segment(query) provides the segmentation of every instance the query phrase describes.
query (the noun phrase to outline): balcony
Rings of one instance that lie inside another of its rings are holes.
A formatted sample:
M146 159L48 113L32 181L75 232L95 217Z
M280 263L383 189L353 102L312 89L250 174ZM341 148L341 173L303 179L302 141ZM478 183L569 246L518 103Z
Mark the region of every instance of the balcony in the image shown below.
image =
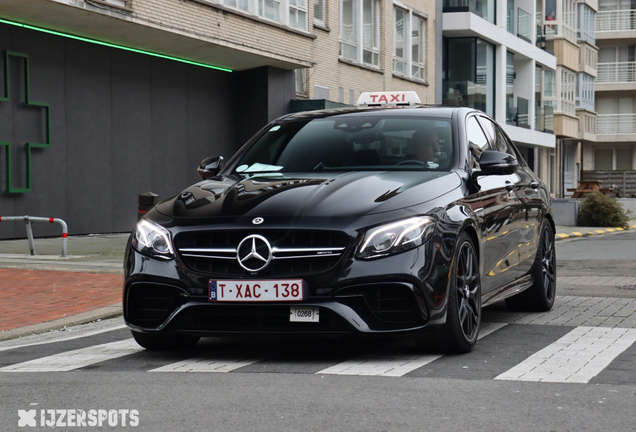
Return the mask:
M627 31L636 30L636 10L615 10L611 11L606 11L598 12L596 20L596 32ZM598 38L601 35L597 35Z
M510 106L514 98L508 98L507 114L507 118L506 123L512 125L523 128L530 129L529 118L529 101L526 99L520 97L516 97L517 101L517 107Z
M579 138L583 140L590 141L596 141L597 118L596 114L581 110L577 110L577 115L579 118Z
M489 22L495 25L495 0L443 0L443 13L452 12L471 12L479 16Z
M614 62L612 63L598 63L597 67L598 75L596 79L596 83L631 83L636 82L636 62Z
M487 112L488 100L492 95L488 96L488 90L485 77L477 75L477 83L470 81L443 81L443 104L451 106L462 106L475 108Z
M553 133L554 127L554 109L552 105L551 106L552 102L556 103L556 101L546 102L543 107L539 106L535 106L535 122L534 126L535 130L548 133Z
M532 43L532 16L521 8L518 8L517 21L517 36L530 43Z
M597 114L597 125L596 132L597 136L606 135L621 135L636 134L636 114L630 114Z

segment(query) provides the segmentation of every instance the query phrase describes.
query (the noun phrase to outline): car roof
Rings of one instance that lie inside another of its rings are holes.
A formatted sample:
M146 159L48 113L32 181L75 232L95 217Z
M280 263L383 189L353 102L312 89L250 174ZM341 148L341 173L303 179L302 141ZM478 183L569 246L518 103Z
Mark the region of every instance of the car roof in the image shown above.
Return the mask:
M414 106L394 106L372 107L358 107L331 109L327 109L312 111L307 111L290 114L281 119L285 121L304 120L361 114L365 116L392 117L404 117L406 116L447 119L451 119L455 113L464 112L466 114L475 110L470 108L462 107L453 107L422 105L416 105Z

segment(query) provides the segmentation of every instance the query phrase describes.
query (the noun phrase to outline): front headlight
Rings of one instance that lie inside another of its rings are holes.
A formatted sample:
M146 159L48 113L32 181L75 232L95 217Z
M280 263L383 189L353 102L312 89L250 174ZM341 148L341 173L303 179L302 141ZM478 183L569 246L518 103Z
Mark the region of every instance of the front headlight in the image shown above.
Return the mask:
M143 219L137 224L132 241L132 245L138 252L155 257L166 259L174 259L174 251L172 245L170 232L164 228L156 224Z
M370 230L366 233L361 247L356 255L357 258L365 259L378 258L402 252L419 246L425 243L431 236L434 230L434 223L432 219L428 217L415 217L409 219L381 226Z

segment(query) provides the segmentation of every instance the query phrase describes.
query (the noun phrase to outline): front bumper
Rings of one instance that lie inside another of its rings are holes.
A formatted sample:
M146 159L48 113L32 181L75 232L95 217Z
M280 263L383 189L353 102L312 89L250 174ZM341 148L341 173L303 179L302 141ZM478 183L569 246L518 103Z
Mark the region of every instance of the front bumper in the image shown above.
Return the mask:
M185 332L203 336L245 334L353 334L379 335L418 331L445 323L446 296L448 281L448 263L433 240L421 247L401 254L372 261L344 260L328 273L301 276L309 290L303 302L246 303L212 302L208 300L208 281L217 277L192 271L177 258L173 260L157 260L141 254L129 246L126 255L123 305L125 322L132 330L144 332ZM320 318L318 322L290 322L290 305L320 307Z

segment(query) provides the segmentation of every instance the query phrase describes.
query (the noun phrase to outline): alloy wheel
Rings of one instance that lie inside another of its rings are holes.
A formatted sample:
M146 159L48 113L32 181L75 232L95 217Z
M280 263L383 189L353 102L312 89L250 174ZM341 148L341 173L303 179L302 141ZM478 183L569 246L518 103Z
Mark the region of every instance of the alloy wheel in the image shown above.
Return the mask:
M542 264L543 286L545 293L546 299L551 302L554 296L556 283L556 257L554 245L554 241L552 239L550 229L544 229L542 239L542 247L543 253Z
M471 244L467 242L463 244L459 255L456 280L459 320L462 331L467 341L472 342L477 336L481 315L481 304L480 281L476 255L474 250Z

